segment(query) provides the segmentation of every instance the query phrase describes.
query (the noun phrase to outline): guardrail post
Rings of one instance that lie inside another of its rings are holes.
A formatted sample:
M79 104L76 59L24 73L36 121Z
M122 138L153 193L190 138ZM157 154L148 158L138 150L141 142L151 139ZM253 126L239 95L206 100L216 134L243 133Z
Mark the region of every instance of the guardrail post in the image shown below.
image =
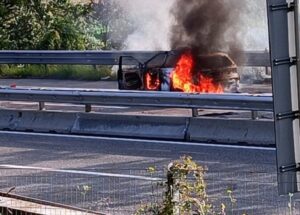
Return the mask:
M90 104L86 104L85 107L85 112L88 113L92 111L92 105Z
M40 111L45 110L45 102L39 102L39 109Z
M198 117L199 116L198 111L198 109L196 108L192 108L192 117Z
M251 111L251 117L254 121L255 120L259 119L259 116L258 111Z

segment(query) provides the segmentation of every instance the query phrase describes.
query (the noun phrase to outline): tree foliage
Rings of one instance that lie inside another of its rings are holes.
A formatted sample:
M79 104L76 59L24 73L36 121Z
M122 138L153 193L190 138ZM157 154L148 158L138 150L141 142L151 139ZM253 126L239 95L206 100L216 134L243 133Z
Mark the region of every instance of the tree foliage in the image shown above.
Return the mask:
M88 4L73 4L68 0L2 0L0 3L0 49L84 49L94 41L89 40L85 33L86 25L87 25L86 18L91 12L91 7L92 1Z
M43 50L53 49L58 50L67 50L74 49L78 50L87 49L119 49L124 40L131 30L129 21L126 18L126 16L115 0L88 0L84 3L75 3L70 0L2 0L0 3L0 49L13 50L26 50L30 49Z
M87 31L91 38L96 38L99 42L100 40L104 49L120 49L124 41L131 32L133 31L134 27L132 23L129 20L126 13L119 4L117 0L100 0L97 2L92 3L92 12L88 21L88 29Z

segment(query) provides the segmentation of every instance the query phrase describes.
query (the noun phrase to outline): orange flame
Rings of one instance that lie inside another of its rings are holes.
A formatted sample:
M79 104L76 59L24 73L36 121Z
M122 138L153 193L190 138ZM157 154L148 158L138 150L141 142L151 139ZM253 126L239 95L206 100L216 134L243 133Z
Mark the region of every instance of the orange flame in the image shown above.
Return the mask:
M157 75L156 77L152 77L148 72L146 75L146 86L145 86L147 90L152 90L154 91L159 89L160 83L159 76Z
M189 53L187 53L182 55L177 63L175 68L173 72L171 74L172 84L174 89L189 93L197 93L195 92L204 93L223 93L223 87L219 84L214 83L214 82L213 78L209 77L205 77L200 71L196 74L197 76L193 75L192 71L195 65L194 64L193 56Z

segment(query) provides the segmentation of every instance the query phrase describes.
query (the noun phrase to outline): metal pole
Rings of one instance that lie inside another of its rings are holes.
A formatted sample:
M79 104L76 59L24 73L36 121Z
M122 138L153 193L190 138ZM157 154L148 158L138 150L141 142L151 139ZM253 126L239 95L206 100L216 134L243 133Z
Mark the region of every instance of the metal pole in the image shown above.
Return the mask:
M173 206L173 215L180 215L180 198L179 183L178 179L174 176L174 174L172 170L173 166L173 162L168 165L167 182L168 189L167 192L167 198L168 204L172 204Z
M39 109L40 111L45 110L45 102L39 102Z
M251 116L252 120L256 120L259 119L258 111L251 111Z
M85 112L89 113L90 112L92 111L92 105L90 104L86 104L85 107Z
M292 1L280 0L267 0L270 44L270 48L272 68L273 94L274 100L274 113L275 131L277 154L278 189L280 195L298 192L296 173L296 159L295 154L298 153L295 149L295 145L299 145L299 136L295 138L295 120L297 117L297 109L295 109L296 102L295 98L297 86L297 77L295 77L295 31L293 14L295 8L291 2ZM291 166L295 166L295 168L288 168Z
M192 111L192 117L197 117L200 115L198 113L198 109L197 108L193 108Z

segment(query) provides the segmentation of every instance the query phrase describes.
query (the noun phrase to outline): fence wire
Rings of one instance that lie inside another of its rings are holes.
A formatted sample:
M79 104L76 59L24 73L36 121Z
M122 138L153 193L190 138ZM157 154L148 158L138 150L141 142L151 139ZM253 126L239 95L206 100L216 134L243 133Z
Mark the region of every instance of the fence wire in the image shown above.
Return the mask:
M149 179L156 177L156 180L144 180L119 176L99 176L84 174L79 174L36 170L10 169L5 169L0 169L0 192L7 192L12 189L10 193L18 195L52 202L98 212L105 214L134 214L142 205L152 203L162 203L165 190L162 184L164 180L158 180L157 177L163 178L165 174L164 169L151 174L145 170L119 170L119 173L128 175L149 177ZM295 215L300 214L300 202L297 196L292 195L280 197L277 192L277 177L276 173L257 172L250 171L240 172L224 172L220 171L216 172L209 170L206 174L205 179L207 186L207 193L210 201L216 211L219 211L221 204L226 205L226 214L248 215L271 214L282 214ZM0 204L4 209L3 205L0 198ZM54 214L46 212L43 214Z
M32 198L68 205L99 212L111 214L133 214L141 204L153 201L157 201L162 198L162 193L159 187L159 181L155 180L144 180L124 177L112 177L108 176L104 177L79 174L49 172L34 170L8 169L0 169L0 192L6 192L13 189L11 193ZM152 177L144 170L129 170L125 173L131 175L147 176Z

